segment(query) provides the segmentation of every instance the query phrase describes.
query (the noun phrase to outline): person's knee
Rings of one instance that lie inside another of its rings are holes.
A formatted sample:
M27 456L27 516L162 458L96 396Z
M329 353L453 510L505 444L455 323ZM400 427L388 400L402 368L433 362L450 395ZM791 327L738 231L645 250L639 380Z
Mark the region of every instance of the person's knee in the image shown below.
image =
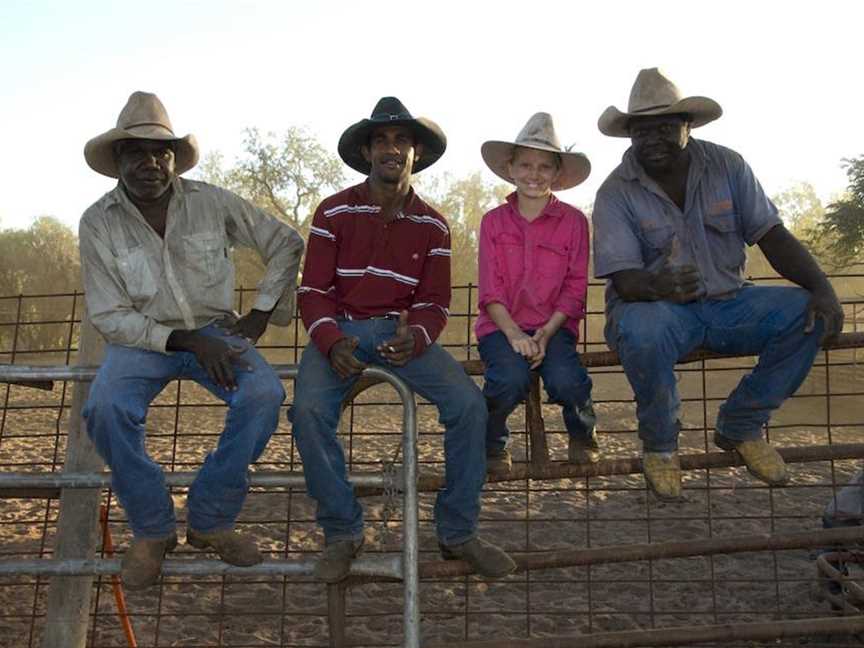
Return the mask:
M635 351L651 355L659 353L667 354L670 343L676 346L682 324L678 315L670 310L666 302L634 302L622 307L617 317L616 338L619 352Z
M239 401L239 405L249 404L257 409L268 409L266 408L278 409L284 400L286 395L284 387L278 378L275 374L264 378L257 378L244 384L238 392L236 397Z
M530 385L530 373L526 372L522 373L513 372L503 376L488 380L484 388L484 392L489 400L495 403L506 406L515 405L524 400L527 396Z

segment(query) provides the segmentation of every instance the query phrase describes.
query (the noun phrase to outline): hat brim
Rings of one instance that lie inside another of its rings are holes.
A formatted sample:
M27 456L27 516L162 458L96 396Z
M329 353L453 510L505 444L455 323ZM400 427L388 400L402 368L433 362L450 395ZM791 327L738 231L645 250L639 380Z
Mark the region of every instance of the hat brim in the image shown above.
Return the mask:
M93 138L86 143L84 150L84 156L87 163L97 173L113 178L119 178L119 171L113 145L120 140L139 139L165 141L170 141L174 143L175 151L175 174L180 175L194 167L199 159L199 148L196 137L190 134L180 138L176 137L170 130L158 125L134 126L129 129L113 128Z
M586 155L579 152L561 151L551 147L492 140L483 143L481 147L481 155L484 161L491 171L509 183L515 184L509 173L508 166L512 160L514 148L519 147L551 152L559 155L562 163L558 177L551 187L552 191L562 191L577 186L586 180L590 174L591 165Z
M707 124L719 118L723 112L721 106L715 101L707 97L696 96L685 98L671 105L649 110L630 113L620 111L613 106L609 106L602 114L598 121L598 128L603 134L613 137L629 137L628 123L632 118L636 117L687 113L690 119L691 128L696 128Z
M371 171L371 164L363 157L361 148L368 143L369 136L374 129L383 126L408 126L414 134L415 140L423 145L423 151L419 159L415 160L411 173L417 173L429 167L437 161L445 153L447 142L446 137L440 127L432 120L422 117L418 117L410 120L379 120L365 119L350 126L344 132L340 138L338 146L338 152L343 161L350 167L364 175L368 175Z

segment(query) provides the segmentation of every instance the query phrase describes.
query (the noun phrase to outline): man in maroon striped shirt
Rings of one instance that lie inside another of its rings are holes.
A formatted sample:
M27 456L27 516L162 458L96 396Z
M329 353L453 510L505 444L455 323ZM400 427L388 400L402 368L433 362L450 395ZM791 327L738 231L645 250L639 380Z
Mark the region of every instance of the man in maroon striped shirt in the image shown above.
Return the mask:
M450 299L450 233L445 219L416 195L411 187L411 174L431 166L445 152L446 137L434 121L413 117L397 98L385 97L376 104L371 117L349 126L340 139L338 152L347 165L369 177L365 182L323 200L314 216L298 300L301 316L313 342L304 349L289 417L303 462L308 492L318 503L317 520L324 530L326 547L315 568L318 578L335 583L346 577L363 544L363 513L347 477L344 453L336 434L342 401L366 365L387 366L417 392L437 406L445 432L446 485L437 497L435 512L439 543L444 559L466 559L478 573L491 577L505 576L516 567L506 552L476 536L480 494L485 477L486 404L479 389L452 357L435 342L447 322Z

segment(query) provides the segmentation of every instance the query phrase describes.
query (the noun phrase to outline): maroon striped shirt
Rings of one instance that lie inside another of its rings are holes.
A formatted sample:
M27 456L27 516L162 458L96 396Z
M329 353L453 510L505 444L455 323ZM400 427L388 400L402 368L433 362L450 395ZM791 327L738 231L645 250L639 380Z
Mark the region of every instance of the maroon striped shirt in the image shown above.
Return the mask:
M338 325L338 318L361 319L393 315L407 309L415 341L415 356L437 339L446 324L451 293L450 282L450 231L445 219L410 190L402 210L395 220L386 224L380 214L381 207L371 201L368 184L364 182L325 199L316 210L311 228L298 300L301 316L308 333L321 352L326 356L335 342L344 336Z

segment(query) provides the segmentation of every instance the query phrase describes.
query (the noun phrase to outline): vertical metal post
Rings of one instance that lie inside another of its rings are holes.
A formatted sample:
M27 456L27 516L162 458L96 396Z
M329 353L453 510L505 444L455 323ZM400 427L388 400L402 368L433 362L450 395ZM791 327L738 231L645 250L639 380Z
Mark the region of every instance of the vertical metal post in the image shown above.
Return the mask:
M329 648L345 648L346 644L346 586L342 583L327 584L328 627L329 629Z
M46 619L40 648L83 648L86 644L93 580L93 576L53 577L48 594ZM98 544L98 524L100 489L64 489L61 494L54 559L84 559L92 557ZM71 407L64 472L97 472L102 470L103 463L87 435L81 413L89 393L90 383L80 382L75 385ZM98 365L104 352L104 342L86 317L82 322L77 365Z
M529 394L526 400L526 414L530 445L530 463L536 467L541 467L549 462L549 452L547 444L544 420L542 416L542 403L541 399L539 374L532 371Z

